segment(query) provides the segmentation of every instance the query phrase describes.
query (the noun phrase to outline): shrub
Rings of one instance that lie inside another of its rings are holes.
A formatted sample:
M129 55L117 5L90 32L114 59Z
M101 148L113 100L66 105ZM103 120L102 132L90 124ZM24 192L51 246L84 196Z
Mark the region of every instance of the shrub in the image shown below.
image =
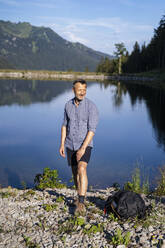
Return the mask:
M115 247L117 247L119 245L125 245L127 246L129 244L130 240L131 233L130 232L124 233L122 235L122 231L118 228L116 231L116 232L112 238L111 237L111 241L110 243Z
M58 171L56 170L51 170L51 169L47 167L45 168L44 169L43 174L38 174L36 175L34 180L35 186L38 189L43 190L47 188L53 188L51 189L58 188L62 188L66 187L66 185L61 183L61 181L58 176Z

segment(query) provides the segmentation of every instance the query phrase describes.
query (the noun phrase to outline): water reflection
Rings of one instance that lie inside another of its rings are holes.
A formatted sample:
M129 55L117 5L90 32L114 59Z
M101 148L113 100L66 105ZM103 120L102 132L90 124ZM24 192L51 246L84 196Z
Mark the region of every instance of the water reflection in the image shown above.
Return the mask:
M165 91L158 88L153 88L137 84L107 81L108 82L89 82L88 85L87 97L94 101L99 108L100 116L100 121L97 130L97 134L94 140L94 148L90 164L88 168L89 180L89 184L101 187L109 186L115 182L122 183L129 179L135 163L137 159L143 160L144 166L155 167L164 162L165 158L165 120L164 113ZM68 182L71 177L70 169L66 165L66 161L60 158L58 151L60 139L60 128L63 116L63 110L65 102L73 96L72 91L72 83L65 81L48 81L0 80L0 176L0 184L4 186L10 185L14 186L21 187L21 181L25 181L28 186L32 186L34 177L38 173L46 166L58 169L60 176L64 181Z
M110 87L113 85L117 86L116 87L113 93L113 104L118 108L122 105L124 96L128 93L130 98L132 107L136 105L139 101L139 103L144 102L146 105L149 117L155 132L155 137L157 141L158 144L163 147L164 151L165 149L165 112L164 108L165 104L165 90L161 89L157 87L149 87L145 85L132 83L118 82L111 82L107 81L103 83L100 84L104 86L104 88Z
M0 80L0 106L7 105L17 104L22 105L28 105L32 103L39 102L50 102L53 98L58 96L66 91L71 89L71 84L67 84L69 83L65 81L56 81L56 84L51 81L28 80L27 80ZM57 86L58 83L58 88Z
M146 105L148 113L148 115L150 119L155 132L155 137L157 141L158 144L163 147L164 151L165 149L165 112L164 108L165 104L165 91L157 88L156 89L147 87L148 86L141 87L138 85L134 86L134 89L130 84L127 88L130 95L131 101L132 99L132 104L136 104L137 101L144 101Z

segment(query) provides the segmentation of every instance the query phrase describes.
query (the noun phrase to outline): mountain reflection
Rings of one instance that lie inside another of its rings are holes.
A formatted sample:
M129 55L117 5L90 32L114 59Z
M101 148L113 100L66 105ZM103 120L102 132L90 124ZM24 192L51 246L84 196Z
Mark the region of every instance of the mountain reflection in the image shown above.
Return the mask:
M0 106L7 105L17 104L20 105L28 105L32 103L39 102L49 102L53 99L52 98L56 97L61 94L65 91L70 90L72 86L72 84L64 81L61 83L61 81L55 81L57 82L50 81L28 80L1 80L0 85Z

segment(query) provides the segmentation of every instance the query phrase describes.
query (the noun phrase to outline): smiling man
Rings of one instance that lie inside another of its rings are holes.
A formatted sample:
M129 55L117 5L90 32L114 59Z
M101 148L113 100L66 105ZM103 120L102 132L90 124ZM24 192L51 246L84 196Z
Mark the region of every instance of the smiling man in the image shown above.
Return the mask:
M93 137L95 133L98 120L98 111L96 105L92 101L85 97L86 95L87 85L85 80L80 79L73 82L73 90L75 97L67 102L65 106L64 113L64 120L62 125L61 134L61 140L60 153L62 157L65 157L65 148L66 148L68 163L72 168L72 172L74 180L78 195L78 199L74 201L76 206L75 214L81 214L85 212L85 208L84 201L87 190L88 183L87 172L87 165L90 159L92 147L93 147Z

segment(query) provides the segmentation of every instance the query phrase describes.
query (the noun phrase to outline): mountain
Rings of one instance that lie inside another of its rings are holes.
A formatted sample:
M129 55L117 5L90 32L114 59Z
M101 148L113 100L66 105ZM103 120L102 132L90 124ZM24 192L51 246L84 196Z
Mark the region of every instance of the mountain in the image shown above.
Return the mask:
M77 42L76 43L70 42L64 39L51 29L44 27L37 27L33 26L29 23L25 22L14 23L7 21L0 21L0 68L10 68L21 69L44 70L54 70L65 71L69 70L78 71L83 71L87 70L91 71L95 71L97 65L100 61L102 57L107 57L112 58L112 56L96 51L81 44Z

